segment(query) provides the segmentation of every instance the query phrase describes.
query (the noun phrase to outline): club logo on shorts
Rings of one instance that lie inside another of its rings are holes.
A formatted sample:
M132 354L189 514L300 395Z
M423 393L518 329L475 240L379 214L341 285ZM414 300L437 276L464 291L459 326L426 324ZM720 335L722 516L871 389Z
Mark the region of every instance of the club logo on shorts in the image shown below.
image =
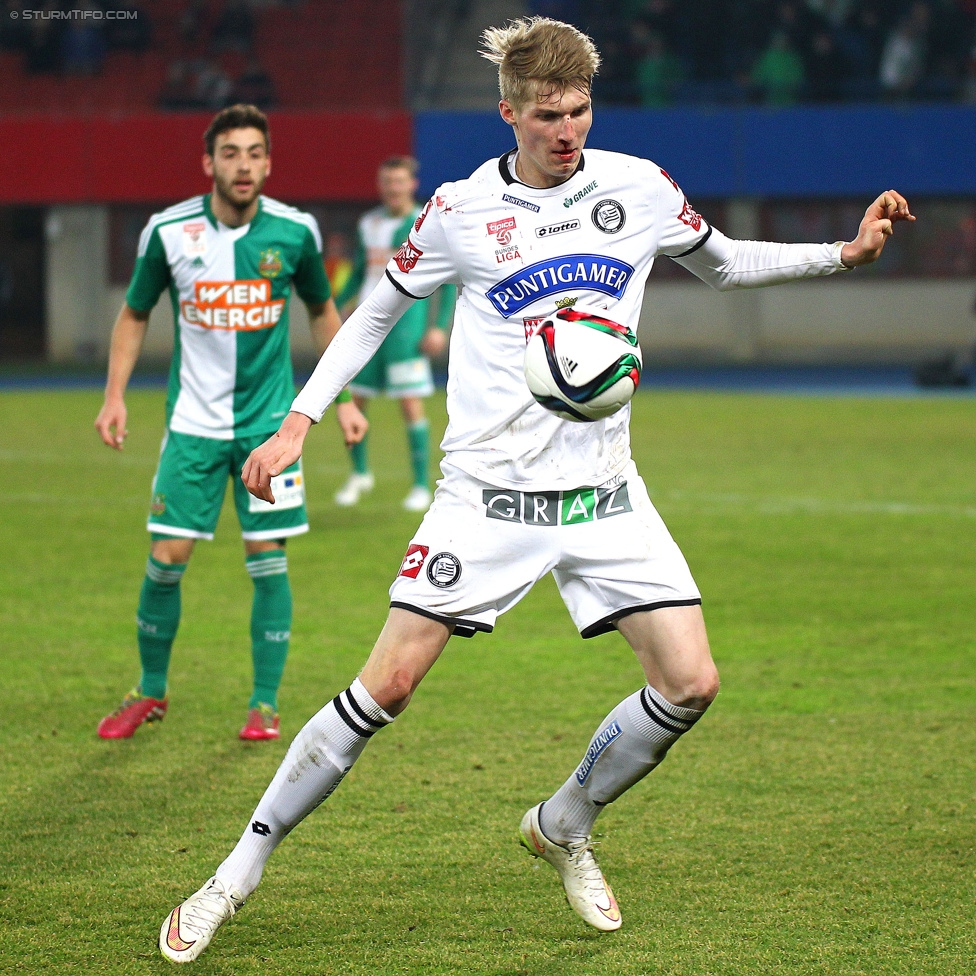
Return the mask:
M605 199L598 202L594 207L591 213L592 222L597 229L606 234L616 234L622 229L626 221L626 214L622 204L612 199Z
M156 492L152 495L150 511L153 515L162 515L166 510L165 494Z
M453 586L459 579L461 575L461 565L459 559L449 552L441 552L432 557L427 568L427 577L433 585L442 588Z
M406 551L398 575L401 576L416 579L420 571L429 552L429 547L418 544L411 544Z
M408 238L399 248L394 255L394 260L401 272L406 274L413 270L417 263L423 252L414 246Z

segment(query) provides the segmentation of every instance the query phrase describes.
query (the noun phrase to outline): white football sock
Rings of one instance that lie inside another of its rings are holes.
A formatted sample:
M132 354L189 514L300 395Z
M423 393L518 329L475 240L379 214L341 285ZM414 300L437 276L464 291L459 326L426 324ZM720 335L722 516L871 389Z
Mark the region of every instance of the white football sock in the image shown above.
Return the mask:
M704 712L671 704L654 688L647 686L621 702L599 726L580 765L564 784L544 805L540 814L540 826L549 839L560 844L583 840L591 834L595 820L604 806L616 799L645 776L662 761L673 743L694 725Z
M274 778L266 790L238 844L215 873L220 880L239 889L246 898L257 886L266 861L284 837L334 791L359 756L373 733L394 720L372 698L357 677L353 684L314 715L294 739Z

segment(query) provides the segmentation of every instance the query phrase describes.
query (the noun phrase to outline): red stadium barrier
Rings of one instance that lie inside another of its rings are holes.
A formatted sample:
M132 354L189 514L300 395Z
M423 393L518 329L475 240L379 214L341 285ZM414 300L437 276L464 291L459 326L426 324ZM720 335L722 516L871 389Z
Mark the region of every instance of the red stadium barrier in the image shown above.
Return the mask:
M0 204L111 203L172 202L209 189L201 168L202 136L213 113L144 113L121 116L22 115L0 118L0 142L6 149L0 157ZM376 169L385 157L412 152L411 116L405 112L350 113L282 110L270 113L274 168L267 187L269 195L286 200L326 201L374 199Z

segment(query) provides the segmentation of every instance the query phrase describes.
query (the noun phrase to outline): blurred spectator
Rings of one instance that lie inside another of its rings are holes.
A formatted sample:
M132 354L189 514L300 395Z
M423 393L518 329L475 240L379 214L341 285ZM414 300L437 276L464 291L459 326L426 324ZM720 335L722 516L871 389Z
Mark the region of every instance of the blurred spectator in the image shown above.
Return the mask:
M60 9L57 0L46 0L41 10L43 14L48 14L52 19L42 18L31 19L27 39L25 66L29 73L59 72L61 67L61 38L66 21L53 19L55 12Z
M167 69L166 79L157 101L160 108L172 110L219 109L233 103L234 86L231 80L216 61L207 58L185 59L180 58L172 62Z
M185 45L195 44L203 34L207 11L205 0L189 0L180 12L177 22L177 28L180 39Z
M30 23L22 18L23 4L22 0L6 0L0 9L0 48L13 51L24 51L28 49L30 38Z
M806 0L806 5L812 13L835 29L842 27L851 15L856 4L856 0Z
M974 46L971 51L966 67L961 92L961 100L966 103L972 105L976 105L976 46Z
M806 81L805 69L802 58L793 46L788 33L781 29L774 33L767 48L756 61L750 75L750 82L757 91L763 103L770 106L784 106L794 104L798 99Z
M926 65L927 38L930 16L928 4L916 1L888 37L882 52L879 70L879 79L884 92L891 97L905 97L916 93Z
M112 10L117 16L106 20L105 37L109 50L117 50L146 51L150 46L152 34L152 22L146 10L132 3L127 3L123 0L108 0L102 4L107 11Z
M246 0L228 0L220 13L212 31L210 42L210 50L215 53L231 52L240 53L249 53L253 48L255 25L254 18Z
M196 79L194 87L194 93L199 103L204 107L211 110L218 110L232 104L233 83L219 63L213 60L204 59L196 64Z
M350 244L349 237L341 231L330 231L325 238L324 268L334 295L342 292L349 279L353 269L353 263L350 256Z
M276 98L273 80L261 64L256 56L252 56L247 65L236 81L232 98L232 103L252 104L266 112L276 106Z
M831 32L825 28L815 31L811 39L806 60L808 85L807 92L812 100L822 102L835 102L841 97L841 82L844 73L845 63Z
M191 63L184 59L176 59L167 68L166 77L163 88L158 99L158 106L163 109L174 110L184 110L199 109L203 107L197 97L195 82L195 74Z
M659 107L671 104L674 99L675 90L686 75L681 61L667 49L663 36L653 31L647 31L641 38L639 48L642 52L636 65L635 78L639 102L643 107Z
M66 74L92 76L101 72L107 47L102 20L83 18L73 18L67 22L61 37L61 65ZM80 0L75 9L82 13L101 12L92 0Z

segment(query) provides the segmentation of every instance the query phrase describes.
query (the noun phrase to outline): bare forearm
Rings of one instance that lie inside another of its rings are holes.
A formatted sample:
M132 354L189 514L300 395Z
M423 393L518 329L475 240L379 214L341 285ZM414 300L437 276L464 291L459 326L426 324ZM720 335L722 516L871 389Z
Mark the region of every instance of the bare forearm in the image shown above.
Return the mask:
M142 348L148 325L148 313L137 312L124 304L116 320L111 337L105 396L106 400L119 399L123 397Z
M319 358L328 346L341 326L342 322L333 299L329 298L325 303L308 306L310 331L314 347Z

